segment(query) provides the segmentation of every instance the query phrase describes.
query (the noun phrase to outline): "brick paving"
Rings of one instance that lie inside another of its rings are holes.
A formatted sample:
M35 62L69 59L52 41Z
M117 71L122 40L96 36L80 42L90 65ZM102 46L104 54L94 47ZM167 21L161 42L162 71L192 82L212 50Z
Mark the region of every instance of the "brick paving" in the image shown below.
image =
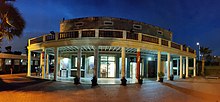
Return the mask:
M1 80L0 81L0 102L220 102L220 79L205 79L201 77L192 78L188 79L178 79L174 81L166 81L163 83L155 82L157 81L146 80L143 85L134 84L130 84L126 86L107 84L109 85L100 85L94 88L87 84L77 85L77 86L70 82L58 82L24 77L24 75L20 74L14 75L0 75Z

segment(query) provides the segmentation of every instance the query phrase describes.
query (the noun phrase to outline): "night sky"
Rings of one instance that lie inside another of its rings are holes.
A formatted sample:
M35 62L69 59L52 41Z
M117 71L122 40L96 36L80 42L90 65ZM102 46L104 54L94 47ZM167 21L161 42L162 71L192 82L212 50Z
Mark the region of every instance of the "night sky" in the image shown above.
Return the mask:
M16 50L24 52L24 47L27 43L27 39L31 37L36 37L49 32L53 30L54 31L59 32L59 23L63 18L68 19L83 17L92 16L106 16L124 18L143 22L161 27L166 29L170 29L173 33L173 41L180 44L185 44L197 50L198 50L198 46L196 46L196 42L200 42L201 46L209 47L213 51L213 55L220 55L220 46L217 44L220 44L220 0L17 0L12 4L18 8L24 18L26 22L26 27L23 34L22 38L16 38L12 41L5 41L2 45L2 49L4 52L4 46L12 46L12 50L15 51Z

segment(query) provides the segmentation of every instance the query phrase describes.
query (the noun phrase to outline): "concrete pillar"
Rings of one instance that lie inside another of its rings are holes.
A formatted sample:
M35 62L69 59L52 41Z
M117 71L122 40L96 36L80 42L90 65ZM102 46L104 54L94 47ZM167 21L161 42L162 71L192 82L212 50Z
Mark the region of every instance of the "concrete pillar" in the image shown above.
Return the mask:
M173 66L173 59L171 58L170 66L171 70L171 74L174 75Z
M182 59L182 55L180 55L180 76L178 77L182 78L183 73L183 69L182 66L183 68Z
M188 56L186 56L186 78L188 78L189 69L188 65L189 65L188 61L189 63Z
M179 59L177 59L177 76L179 76L179 70L180 64L179 63Z
M31 50L28 49L28 65L27 76L31 76Z
M57 50L59 50L56 46L54 49L54 78L55 82L57 79L58 65L58 57L59 51Z
M123 78L124 77L125 79L125 55L126 57L125 51L125 47L121 47L123 48L120 50L122 50L121 55L121 61L122 59L121 64L121 78Z
M193 68L194 69L193 76L196 76L196 58L192 58L194 59L194 63Z
M40 62L41 72L41 76L44 80L45 76L46 64L46 53L45 48L43 48L41 53Z
M48 74L49 76L49 54L47 54L46 57L46 74L48 77L49 78Z
M80 80L81 74L81 52L82 54L81 50L81 46L78 47L77 60L77 75Z
M162 71L160 70L161 66L161 53L162 52L158 51L157 60L157 81L159 81L159 78L158 73Z
M170 53L167 53L167 80L170 80Z
M186 63L185 59L183 57L183 74L186 74L185 70L186 72L186 67L185 63Z
M99 50L98 46L95 46L94 49L94 73L93 71L94 76L98 77L97 76L97 71L98 67L99 55Z
M140 48L138 48L137 50L137 54L136 57L137 55L136 60L136 78L137 80L140 79L140 69L141 55Z

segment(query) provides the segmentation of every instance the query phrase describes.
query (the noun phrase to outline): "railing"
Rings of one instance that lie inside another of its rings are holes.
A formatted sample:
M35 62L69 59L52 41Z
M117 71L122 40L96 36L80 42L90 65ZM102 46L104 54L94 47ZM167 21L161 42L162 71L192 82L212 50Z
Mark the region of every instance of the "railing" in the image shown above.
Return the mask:
M190 53L194 53L194 50L190 48L188 48Z
M159 39L155 37L148 36L144 35L142 35L142 41L144 41L154 43L159 44Z
M82 37L95 37L95 30L89 30L87 31L82 31Z
M43 42L43 36L41 36L30 40L30 44L38 43Z
M63 32L59 33L59 35L58 39L72 38L78 38L79 36L79 35L78 31L73 31L75 32Z
M138 39L138 34L137 33L133 33L127 32L126 37L127 35L127 39L139 40Z
M141 35L142 37L142 39L138 39L138 35L137 33L133 33L127 32L126 35L126 39L138 40L142 41L147 42L158 44L160 44L161 41L161 45L166 46L180 50L188 52L195 54L195 50L191 49L192 48L187 47L184 45L183 45L181 50L181 45L164 39L160 39L156 37L151 36L143 34ZM30 39L30 43L29 45L37 43L40 43L46 41L56 40L70 38L79 38L79 31L74 31L72 32L61 32L57 34L50 34L34 38ZM96 31L94 30L85 30L81 32L81 37L102 37L119 38L123 38L124 35L122 31L117 31L99 30L98 32L98 36L95 35ZM57 37L58 39L55 38ZM168 44L170 43L171 45ZM186 49L188 48L188 50Z
M187 51L187 47L185 46L183 46L183 51Z
M55 34L49 34L45 36L47 38L45 39L46 41L55 40Z
M167 40L161 39L161 44L165 46L166 46L170 45L168 44L169 42Z
M171 47L177 49L181 50L181 45L177 44L173 42L171 42Z
M123 32L119 31L106 31L100 30L99 33L99 37L106 37L119 38L123 38Z

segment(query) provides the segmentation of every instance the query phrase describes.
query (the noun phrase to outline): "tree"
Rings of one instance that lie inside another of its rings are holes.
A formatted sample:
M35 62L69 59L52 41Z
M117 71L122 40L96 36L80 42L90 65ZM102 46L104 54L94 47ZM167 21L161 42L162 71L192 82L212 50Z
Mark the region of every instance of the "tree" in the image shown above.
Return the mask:
M0 43L4 37L5 38L9 40L12 40L14 36L18 36L18 37L22 34L23 30L25 27L25 22L18 10L8 1L16 1L14 0L0 0Z
M204 72L205 60L210 59L208 58L212 55L209 55L212 53L212 49L211 51L208 47L200 47L200 52L202 56L202 70L201 74L204 75L205 73Z
M212 52L212 50L211 50L207 47L200 47L200 51L202 56L202 59L206 59L204 60L208 59L208 58Z

